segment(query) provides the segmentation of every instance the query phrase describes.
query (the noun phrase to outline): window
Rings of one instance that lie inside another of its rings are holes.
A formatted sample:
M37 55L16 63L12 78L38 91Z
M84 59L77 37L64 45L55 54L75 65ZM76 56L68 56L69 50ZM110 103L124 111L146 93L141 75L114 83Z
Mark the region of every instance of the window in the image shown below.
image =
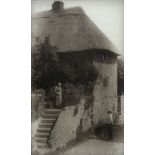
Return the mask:
M109 85L109 77L107 77L103 79L103 85L104 87L108 87Z

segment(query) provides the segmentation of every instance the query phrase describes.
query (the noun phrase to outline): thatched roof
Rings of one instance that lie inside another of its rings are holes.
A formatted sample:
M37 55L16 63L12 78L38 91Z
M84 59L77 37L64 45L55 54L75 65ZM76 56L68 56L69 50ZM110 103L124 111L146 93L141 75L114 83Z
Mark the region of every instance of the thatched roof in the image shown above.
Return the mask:
M75 8L63 9L61 12L57 13L51 10L39 13L32 16L32 45L34 42L34 38L39 37L42 39L49 35L51 43L51 44L58 47L58 52L71 52L87 50L92 49L108 50L116 54L117 52L116 48L114 46L111 42L97 27L89 18L82 9L83 8L77 7L73 7Z

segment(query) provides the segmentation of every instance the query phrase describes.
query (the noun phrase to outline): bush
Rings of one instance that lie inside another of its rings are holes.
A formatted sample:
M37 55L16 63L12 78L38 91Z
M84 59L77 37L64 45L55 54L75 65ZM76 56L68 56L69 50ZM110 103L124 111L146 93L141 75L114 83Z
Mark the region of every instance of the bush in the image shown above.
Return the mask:
M49 37L45 37L44 41L42 42L37 38L34 46L32 49L32 89L41 88L48 90L52 87L58 82L67 83L78 84L87 85L88 83L92 83L96 80L97 76L97 72L94 66L79 64L77 66L73 65L70 65L68 61L68 63L61 60L57 54L57 47L51 45L50 43L50 39Z
M55 72L57 68L57 60L56 47L51 45L49 37L45 37L45 39L42 43L37 37L36 42L35 46L32 49L32 87L33 89L38 88L42 88L46 89L46 88L50 87L50 85L53 75L52 77L52 72Z
M44 104L45 104L43 95L39 94L32 94L31 100L32 98L31 107L31 117L32 121L37 119L42 115L43 111Z

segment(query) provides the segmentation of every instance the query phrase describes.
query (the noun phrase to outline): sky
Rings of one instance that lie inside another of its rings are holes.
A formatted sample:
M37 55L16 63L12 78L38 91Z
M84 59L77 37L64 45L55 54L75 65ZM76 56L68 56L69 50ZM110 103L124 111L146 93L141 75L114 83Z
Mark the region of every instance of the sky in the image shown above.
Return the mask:
M123 34L124 30L123 23L124 23L123 19L124 13L124 1L122 0L60 0L64 2L64 7L66 8L78 6L81 6L86 13L90 18L98 27L112 42L116 47L121 55L124 55L123 47L124 41L123 36L125 35ZM32 14L34 14L41 11L50 10L54 1L55 0L32 0Z

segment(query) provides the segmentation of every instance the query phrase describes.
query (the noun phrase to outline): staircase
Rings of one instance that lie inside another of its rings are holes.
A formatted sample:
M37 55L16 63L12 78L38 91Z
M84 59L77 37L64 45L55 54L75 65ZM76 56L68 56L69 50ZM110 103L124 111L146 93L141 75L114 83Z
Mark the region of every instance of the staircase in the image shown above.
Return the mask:
M61 112L61 110L59 109L49 109L45 108L43 113L41 121L37 130L37 133L35 135L35 140L37 144L37 147L40 148L48 148L50 147L49 142L50 134L55 124L58 117Z

